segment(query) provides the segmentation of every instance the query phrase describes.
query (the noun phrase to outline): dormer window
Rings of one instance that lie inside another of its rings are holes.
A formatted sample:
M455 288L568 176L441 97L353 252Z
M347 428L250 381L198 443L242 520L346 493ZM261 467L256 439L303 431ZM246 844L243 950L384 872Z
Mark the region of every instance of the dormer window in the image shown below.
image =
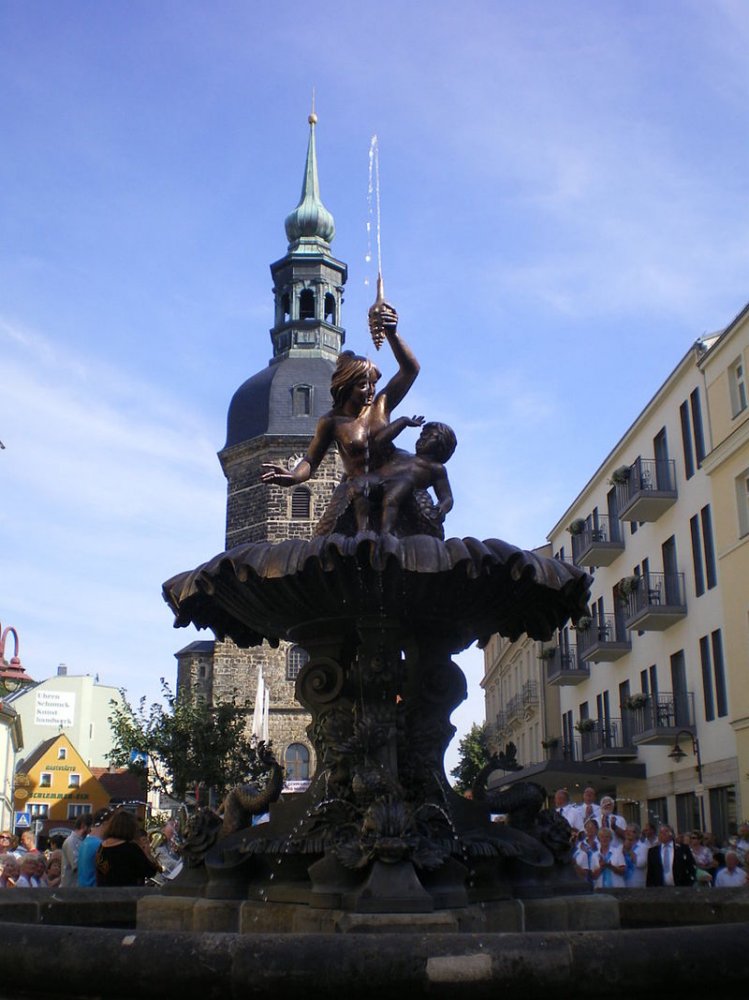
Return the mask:
M312 387L308 385L300 385L292 387L292 416L308 416L311 412L311 403Z

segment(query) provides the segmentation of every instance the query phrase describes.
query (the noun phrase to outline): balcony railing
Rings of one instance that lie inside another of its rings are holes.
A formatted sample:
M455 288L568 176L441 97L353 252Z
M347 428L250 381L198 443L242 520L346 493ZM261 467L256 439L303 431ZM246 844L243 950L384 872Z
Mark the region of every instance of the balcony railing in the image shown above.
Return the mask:
M546 674L548 683L555 686L576 685L587 679L590 675L589 667L583 660L578 658L576 645L571 645L567 647L546 647L550 652L546 659Z
M573 559L576 564L583 566L609 566L624 549L618 518L613 520L605 515L591 516L585 520L585 527L577 533L572 535L572 545Z
M630 467L626 482L617 484L617 502L620 518L629 521L654 521L677 500L675 465L674 459L644 459L640 456Z
M506 711L508 722L510 722L514 719L520 717L522 714L522 695L513 695L508 701L506 705Z
M617 660L628 653L631 649L631 641L622 617L611 614L605 614L601 616L594 615L588 629L577 627L577 644L580 657L585 660L593 662L611 662Z
M539 700L538 689L538 683L534 680L528 681L524 684L521 692L523 705L527 708L537 705Z
M583 759L587 761L598 760L623 760L632 759L637 756L637 749L632 740L630 730L622 724L622 719L611 718L596 720L594 729L580 733Z
M660 692L656 695L648 695L645 704L639 707L624 710L623 718L630 729L633 742L637 745L670 745L675 743L679 732L686 729L694 732L695 726L694 693L690 692L675 693L667 692Z
M684 577L684 573L648 573L637 578L637 582L626 598L625 626L629 629L647 631L664 631L687 614Z
M508 722L507 715L505 711L499 711L496 716L495 721L495 727L497 732L500 733L504 731L508 726Z

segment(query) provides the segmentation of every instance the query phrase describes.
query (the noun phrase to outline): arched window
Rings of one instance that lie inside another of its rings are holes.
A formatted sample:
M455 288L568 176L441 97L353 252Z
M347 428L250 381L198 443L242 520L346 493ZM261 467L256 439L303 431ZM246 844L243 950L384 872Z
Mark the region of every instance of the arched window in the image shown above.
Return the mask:
M286 752L285 757L286 781L299 780L308 780L310 768L310 753L306 746L296 743L290 745Z
M300 487L292 491L291 498L291 519L309 519L311 515L311 495L310 490L306 487Z
M307 663L309 656L307 652L301 646L295 645L289 648L287 652L286 665L286 679L290 681L295 680L303 666Z
M324 319L333 325L335 325L337 321L336 316L336 303L334 295L331 293L326 293L324 301Z
M311 403L312 387L308 385L297 385L292 387L292 416L308 416L311 412Z
M300 319L315 319L315 297L314 292L310 289L305 289L300 293L299 306L300 311L299 315Z
M282 319L284 322L289 320L290 316L290 298L288 292L284 292L281 297L281 303Z

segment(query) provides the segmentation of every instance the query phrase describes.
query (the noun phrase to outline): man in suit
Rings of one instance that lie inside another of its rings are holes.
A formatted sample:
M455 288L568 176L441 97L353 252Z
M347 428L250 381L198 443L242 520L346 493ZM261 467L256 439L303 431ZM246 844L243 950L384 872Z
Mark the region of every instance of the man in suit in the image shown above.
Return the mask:
M696 868L691 849L685 845L675 843L672 828L664 824L659 828L657 844L649 849L647 859L646 886L693 886L696 875Z

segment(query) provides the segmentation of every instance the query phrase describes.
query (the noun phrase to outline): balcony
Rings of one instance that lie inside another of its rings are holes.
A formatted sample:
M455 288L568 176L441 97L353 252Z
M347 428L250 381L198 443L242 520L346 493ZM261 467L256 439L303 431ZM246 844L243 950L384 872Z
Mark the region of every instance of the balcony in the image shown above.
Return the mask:
M685 692L679 695L663 692L654 696L650 695L643 706L625 710L633 742L637 745L675 745L679 731L687 730L695 733L694 692Z
M592 662L614 662L631 651L631 641L622 620L613 614L604 614L600 618L596 616L592 617L590 626L586 629L581 628L579 622L577 629L577 645L581 659Z
M529 718L533 715L537 708L539 703L538 686L537 680L527 681L523 686L521 693L522 702L525 718Z
M675 462L669 459L655 460L638 458L629 468L626 481L617 483L617 500L619 516L622 520L648 522L657 520L663 512L674 504L678 496L676 487Z
M642 631L663 631L684 618L687 612L684 577L684 573L649 573L640 577L628 578L634 582L632 591L626 596L625 625L627 629Z
M508 725L510 725L516 720L522 718L523 712L523 704L521 695L513 695L508 701L505 708Z
M572 645L563 649L558 646L545 648L543 657L546 661L546 677L548 685L563 686L576 685L588 679L590 675L589 667L584 661L578 658L576 647Z
M620 529L618 519L613 521L607 516L588 517L584 522L584 527L572 536L572 546L573 560L577 565L595 567L610 565L624 549L624 543L620 535Z
M610 718L606 720L595 720L594 729L580 733L582 756L584 761L623 761L635 759L638 753L637 747L633 744L632 735L628 726L624 724L622 719Z

